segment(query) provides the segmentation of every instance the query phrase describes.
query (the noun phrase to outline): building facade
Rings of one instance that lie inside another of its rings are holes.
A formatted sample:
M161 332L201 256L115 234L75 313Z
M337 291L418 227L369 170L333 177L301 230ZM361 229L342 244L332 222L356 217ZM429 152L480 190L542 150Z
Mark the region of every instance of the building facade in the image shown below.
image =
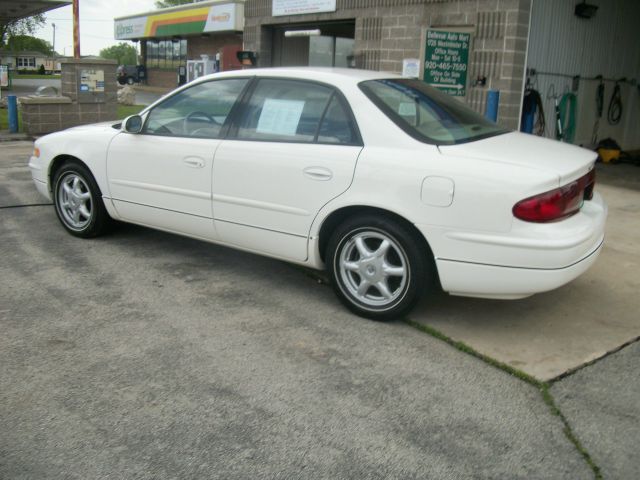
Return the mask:
M638 0L589 0L587 7L593 14L587 18L578 11L578 0L251 0L234 3L236 11L227 15L219 10L230 3L218 0L201 2L133 17L133 24L116 26L117 38L140 39L144 61L148 66L150 84L175 86L175 67L202 54L215 55L228 45L255 53L257 67L298 66L324 66L351 67L393 72L418 78L459 98L480 113L485 113L488 90L499 90L498 122L508 128L519 129L525 88L536 88L544 104L545 136L558 139L554 106L555 99L570 93L576 96L575 138L562 140L589 147L608 137L615 139L625 149L640 149L640 110L638 106L640 75L640 49L635 24L640 12ZM596 107L595 97L601 78L604 85L605 108L613 95L619 95L623 114L618 121L609 121ZM179 17L193 17L196 10L200 11L202 24L196 25ZM211 17L223 23L216 29L209 31ZM232 16L236 24L228 25Z
M150 86L175 87L178 83L178 69L186 69L190 60L200 61L204 56L213 61L217 61L217 68L224 70L240 68L240 64L236 57L236 52L242 49L242 33L244 21L244 4L242 0L210 0L123 17L114 18L114 35L117 40L128 40L140 42L140 64L146 66L147 82Z
M400 73L413 66L413 74L459 97L479 112L484 112L488 88L500 91L498 121L508 128L517 128L519 123L525 68L531 4L531 0L247 0L245 4L244 49L257 52L257 66L318 65L347 66Z

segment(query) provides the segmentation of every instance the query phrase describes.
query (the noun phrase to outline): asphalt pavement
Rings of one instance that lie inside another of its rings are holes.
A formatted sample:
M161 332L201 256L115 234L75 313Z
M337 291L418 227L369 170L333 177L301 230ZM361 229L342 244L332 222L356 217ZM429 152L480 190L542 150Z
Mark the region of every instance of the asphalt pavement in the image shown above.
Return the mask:
M109 235L93 240L74 239L61 228L52 207L36 195L26 167L31 142L0 143L0 426L0 479L294 478L585 479L596 476L583 455L565 433L564 419L548 406L538 388L402 322L378 323L348 314L328 288L302 269L282 262L136 226L122 225ZM638 397L637 348L634 344L554 384L550 390L571 430L602 471L604 478L629 478L626 473L637 473L639 461L629 440L640 438ZM606 426L626 423L623 436ZM628 394L617 395L622 383Z

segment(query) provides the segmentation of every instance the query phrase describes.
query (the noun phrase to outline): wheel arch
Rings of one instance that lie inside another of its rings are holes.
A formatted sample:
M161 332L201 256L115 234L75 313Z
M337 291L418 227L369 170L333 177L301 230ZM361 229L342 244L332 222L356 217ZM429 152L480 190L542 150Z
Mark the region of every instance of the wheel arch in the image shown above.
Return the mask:
M96 185L101 193L100 188L90 167L83 161L77 157L72 155L66 154L62 154L55 157L51 162L49 166L48 177L49 190L53 195L53 181L55 174L64 164L69 163L74 163L78 164L87 169L87 171L91 174Z
M324 263L326 256L326 251L332 232L344 221L349 217L366 214L378 214L394 220L404 225L413 234L415 238L425 249L431 261L434 261L434 256L428 241L414 224L401 215L392 211L378 207L362 205L354 205L342 207L330 213L323 221L320 228L318 236L318 246L320 258Z

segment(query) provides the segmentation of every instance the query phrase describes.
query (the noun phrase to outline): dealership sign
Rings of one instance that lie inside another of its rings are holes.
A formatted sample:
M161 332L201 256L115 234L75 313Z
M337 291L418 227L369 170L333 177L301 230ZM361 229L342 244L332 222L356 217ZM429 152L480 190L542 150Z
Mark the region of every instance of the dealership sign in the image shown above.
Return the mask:
M466 89L468 64L470 41L470 33L435 30L428 30L424 65L424 81L434 87L454 96L466 96Z
M332 12L336 11L336 0L272 0L272 16L294 15L305 14L310 14L324 12Z
M226 31L241 31L243 27L243 11L238 9L238 4L228 3L202 7L195 7L150 15L115 19L114 31L115 39L120 40L159 37Z

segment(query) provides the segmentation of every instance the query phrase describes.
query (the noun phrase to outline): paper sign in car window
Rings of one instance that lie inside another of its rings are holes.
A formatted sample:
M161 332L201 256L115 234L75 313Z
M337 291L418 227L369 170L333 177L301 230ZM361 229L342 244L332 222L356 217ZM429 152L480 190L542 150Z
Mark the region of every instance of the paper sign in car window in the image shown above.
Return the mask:
M413 102L401 102L399 105L398 110L398 114L401 116L415 116L416 114L416 104Z
M262 133L284 135L295 135L305 103L304 101L273 99L265 99L257 127L257 132Z

